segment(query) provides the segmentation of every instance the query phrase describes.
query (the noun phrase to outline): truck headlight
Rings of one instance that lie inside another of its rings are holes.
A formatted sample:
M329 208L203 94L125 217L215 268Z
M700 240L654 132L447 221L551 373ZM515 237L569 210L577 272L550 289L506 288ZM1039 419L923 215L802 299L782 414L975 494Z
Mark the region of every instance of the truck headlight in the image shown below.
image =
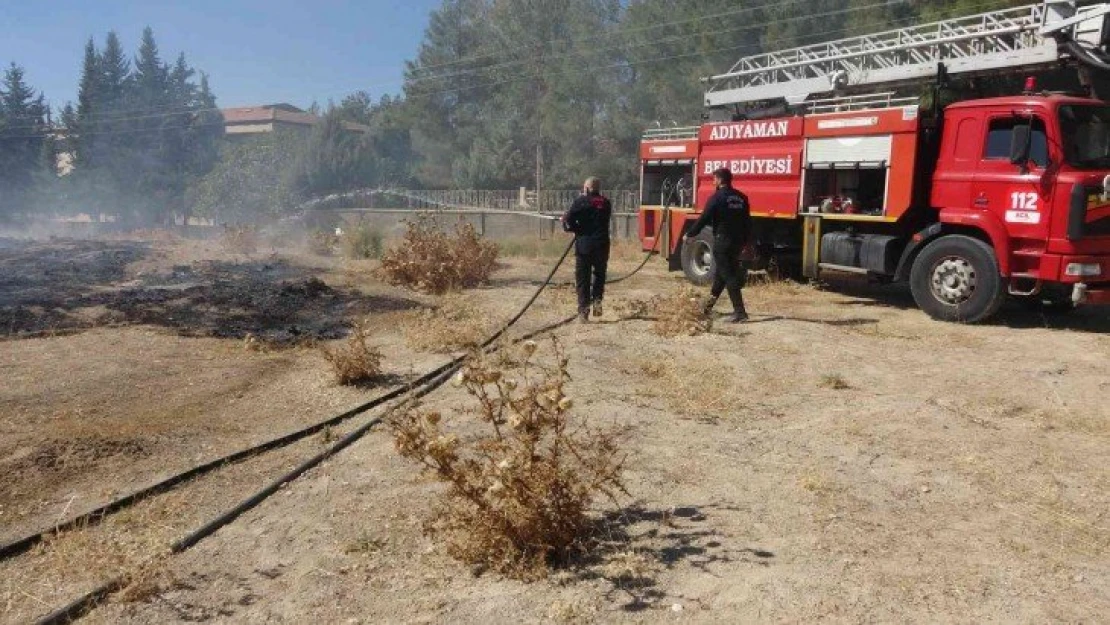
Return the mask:
M1100 263L1070 263L1066 266L1065 275L1073 277L1099 277L1102 273L1102 269Z

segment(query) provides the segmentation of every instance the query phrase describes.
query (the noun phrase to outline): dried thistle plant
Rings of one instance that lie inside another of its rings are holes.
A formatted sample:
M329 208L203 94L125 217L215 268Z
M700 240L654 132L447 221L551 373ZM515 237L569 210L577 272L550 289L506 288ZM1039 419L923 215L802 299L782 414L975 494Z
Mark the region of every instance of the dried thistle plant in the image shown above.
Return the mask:
M359 322L354 325L346 343L336 348L321 347L321 352L332 368L337 383L347 385L369 384L375 382L382 374L381 362L383 357L379 349L369 343L370 331L370 323L368 319Z
M406 222L407 230L402 240L382 254L380 273L391 284L405 286L421 292L440 294L454 290L473 287L486 282L496 266L498 247L493 243L482 238L470 223L457 226L453 236L443 232L432 217L423 216Z
M655 319L653 330L661 336L672 337L683 335L694 336L709 332L712 328L712 316L706 313L705 308L707 300L694 289L687 286L667 296L655 298L651 303Z
M618 301L613 308L621 319L653 320L653 332L663 337L692 336L709 332L712 328L712 316L706 313L705 307L708 300L692 287L686 286L665 296L655 296L649 299L630 299Z
M519 579L537 579L588 548L592 523L587 510L598 496L614 497L625 490L620 480L624 460L615 431L597 431L572 418L573 401L567 392L567 361L555 340L549 354L540 355L537 344L532 341L499 356L473 357L452 381L469 395L471 404L449 415L414 405L390 421L397 450L404 457L421 464L428 473L448 486L438 509L426 525L426 532L445 541L448 554L481 569L491 569Z

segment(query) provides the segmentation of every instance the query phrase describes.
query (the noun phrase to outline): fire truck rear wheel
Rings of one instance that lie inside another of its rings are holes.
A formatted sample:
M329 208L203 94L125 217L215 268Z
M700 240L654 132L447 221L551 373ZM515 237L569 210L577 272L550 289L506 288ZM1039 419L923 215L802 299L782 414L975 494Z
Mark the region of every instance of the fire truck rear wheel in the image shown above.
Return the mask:
M915 301L921 309L932 317L940 320L967 323L978 323L994 315L1004 301L1005 291L994 252L989 245L977 239L961 235L948 235L929 243L916 259L911 269L910 284Z
M712 248L713 236L711 228L706 228L689 242L683 244L681 250L681 263L683 271L688 280L696 285L705 286L712 284L714 269L712 259Z

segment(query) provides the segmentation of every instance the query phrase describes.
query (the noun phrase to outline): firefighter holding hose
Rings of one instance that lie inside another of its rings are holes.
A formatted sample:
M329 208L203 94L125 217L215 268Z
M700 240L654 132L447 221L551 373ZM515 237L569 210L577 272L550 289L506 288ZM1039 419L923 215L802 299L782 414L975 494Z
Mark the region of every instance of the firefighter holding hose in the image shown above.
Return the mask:
M742 266L740 255L751 234L750 206L747 196L732 187L732 172L728 169L722 168L713 172L716 191L707 202L701 216L683 237L683 243L687 244L707 226L711 226L713 234L712 255L715 271L710 298L705 307L705 314L710 314L722 292L726 290L733 305L733 313L729 318L730 323L740 323L749 319L743 301L742 290L746 276L746 269Z
M591 312L596 317L602 316L602 306L610 248L610 226L612 211L611 203L601 192L600 178L590 177L584 182L582 193L573 203L562 219L564 230L575 234L576 272L576 283L579 323L587 323Z

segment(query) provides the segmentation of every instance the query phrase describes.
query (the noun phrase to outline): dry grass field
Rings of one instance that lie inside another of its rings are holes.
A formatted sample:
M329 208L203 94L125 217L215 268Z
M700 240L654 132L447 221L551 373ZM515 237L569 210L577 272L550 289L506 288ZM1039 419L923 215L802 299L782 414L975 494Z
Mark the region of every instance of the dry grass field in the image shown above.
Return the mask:
M0 623L24 623L125 572L132 584L85 617L90 622L814 622L1100 622L1110 613L1110 309L1082 309L1067 317L1046 317L1009 306L993 324L962 326L933 322L915 309L906 290L848 282L827 286L758 281L745 290L753 322L669 336L642 302L672 298L684 284L656 258L636 277L610 287L605 318L555 330L565 356L575 418L620 434L626 494L597 501L591 515L606 529L585 554L538 581L520 581L459 562L421 530L444 487L399 456L384 427L318 467L190 551L170 557L165 547L370 416L225 469L0 563ZM0 241L0 539L4 543L208 459L324 419L430 370L517 311L566 242L507 241L498 268L485 286L438 298L383 283L373 261L320 256L260 241L249 247L171 239ZM366 343L382 354L379 385L340 386L320 347L342 346L352 324L365 320ZM573 290L562 285L545 291L514 336L574 313ZM448 385L427 397L424 407L450 420L473 401L465 389ZM635 267L641 258L634 245L620 245L611 266L614 276Z

